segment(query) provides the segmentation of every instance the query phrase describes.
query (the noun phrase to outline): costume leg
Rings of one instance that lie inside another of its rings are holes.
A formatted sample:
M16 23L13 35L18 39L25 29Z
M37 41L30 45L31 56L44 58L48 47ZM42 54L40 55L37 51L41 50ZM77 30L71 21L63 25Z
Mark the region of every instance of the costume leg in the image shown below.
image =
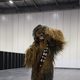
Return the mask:
M53 80L53 71L50 72L43 75L44 79L42 80Z

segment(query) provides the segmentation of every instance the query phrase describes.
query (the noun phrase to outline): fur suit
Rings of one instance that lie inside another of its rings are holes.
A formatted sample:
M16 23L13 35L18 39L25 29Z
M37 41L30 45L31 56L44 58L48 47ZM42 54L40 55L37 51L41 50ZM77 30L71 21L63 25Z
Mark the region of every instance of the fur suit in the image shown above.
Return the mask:
M30 47L30 48L26 50L25 61L25 65L26 63L27 67L31 67L32 69L32 71L31 80L53 80L54 64L53 65L55 55L56 55L60 52L58 51L62 51L65 43L63 33L59 30L50 28L46 26L40 25L38 25L38 26L34 28L33 33L34 41ZM47 49L47 52L44 54L45 49Z

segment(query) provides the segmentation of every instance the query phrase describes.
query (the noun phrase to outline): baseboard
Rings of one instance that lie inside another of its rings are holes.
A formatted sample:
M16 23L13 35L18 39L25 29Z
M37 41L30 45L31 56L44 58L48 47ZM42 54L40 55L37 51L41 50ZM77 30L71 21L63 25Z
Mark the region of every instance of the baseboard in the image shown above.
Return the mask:
M76 70L80 70L80 68L75 68L63 67L55 67L55 69L65 69Z

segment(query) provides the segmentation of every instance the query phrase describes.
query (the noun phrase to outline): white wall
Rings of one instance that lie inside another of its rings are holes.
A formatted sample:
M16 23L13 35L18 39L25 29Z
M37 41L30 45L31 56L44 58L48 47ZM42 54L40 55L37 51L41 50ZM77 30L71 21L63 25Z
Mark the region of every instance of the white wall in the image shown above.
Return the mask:
M78 10L71 10L57 11L45 12L35 13L31 13L15 14L10 14L2 15L1 13L0 18L0 51L8 51L15 52L24 53L25 51L33 41L32 32L33 28L39 24L45 25L55 28L61 29L63 32L65 36L65 38L67 42L67 43L63 52L61 52L61 54L57 56L56 61L56 62L55 66L60 67L65 67L80 68L80 53L79 55L80 51L80 34L79 36L80 32L80 10L76 9Z

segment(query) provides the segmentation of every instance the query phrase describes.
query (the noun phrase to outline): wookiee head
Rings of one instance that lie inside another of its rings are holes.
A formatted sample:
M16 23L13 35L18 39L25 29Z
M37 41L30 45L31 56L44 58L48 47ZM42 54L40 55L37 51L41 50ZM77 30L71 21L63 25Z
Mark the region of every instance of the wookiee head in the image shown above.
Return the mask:
M45 32L46 32L47 27L45 26L39 25L35 27L33 31L33 35L35 43L38 43L38 45L40 41L44 41L44 40L46 36Z

